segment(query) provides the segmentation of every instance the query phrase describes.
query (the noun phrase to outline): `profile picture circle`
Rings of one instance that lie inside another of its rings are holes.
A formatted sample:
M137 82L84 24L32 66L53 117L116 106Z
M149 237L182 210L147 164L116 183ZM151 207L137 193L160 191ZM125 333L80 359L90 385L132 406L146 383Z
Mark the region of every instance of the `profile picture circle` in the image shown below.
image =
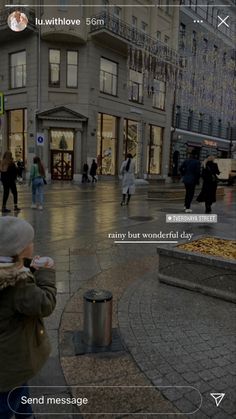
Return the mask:
M8 25L11 30L15 32L20 32L26 29L26 28L28 24L28 19L26 15L25 14L18 10L17 10L13 12L8 16Z

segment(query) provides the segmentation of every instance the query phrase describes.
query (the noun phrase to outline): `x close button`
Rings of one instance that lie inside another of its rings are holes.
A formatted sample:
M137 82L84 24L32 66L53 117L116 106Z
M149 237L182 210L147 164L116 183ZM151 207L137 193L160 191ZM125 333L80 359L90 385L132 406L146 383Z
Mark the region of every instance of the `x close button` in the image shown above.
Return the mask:
M226 21L228 20L229 16L227 16L224 18L223 18L218 15L219 16L217 16L220 21L218 24L218 28L223 24L227 27L229 28L229 25Z

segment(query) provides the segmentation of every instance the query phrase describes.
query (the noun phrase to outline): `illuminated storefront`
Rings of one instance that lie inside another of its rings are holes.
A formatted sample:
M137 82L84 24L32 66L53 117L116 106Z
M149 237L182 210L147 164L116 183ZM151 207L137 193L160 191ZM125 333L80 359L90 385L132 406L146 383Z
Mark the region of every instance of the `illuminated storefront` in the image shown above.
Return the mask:
M27 109L18 109L12 110L7 112L8 120L8 148L12 153L14 161L21 161L25 162L27 158Z
M159 175L161 172L162 150L163 128L156 126L150 125L149 128L149 143L147 147L147 173L151 175Z
M133 158L137 160L137 156L138 136L138 122L132 120L126 119L124 121L124 134L123 151L123 155L124 159L126 158L128 153L132 154Z
M117 118L111 115L99 113L98 115L97 138L97 153L98 173L108 175L115 175L117 172Z

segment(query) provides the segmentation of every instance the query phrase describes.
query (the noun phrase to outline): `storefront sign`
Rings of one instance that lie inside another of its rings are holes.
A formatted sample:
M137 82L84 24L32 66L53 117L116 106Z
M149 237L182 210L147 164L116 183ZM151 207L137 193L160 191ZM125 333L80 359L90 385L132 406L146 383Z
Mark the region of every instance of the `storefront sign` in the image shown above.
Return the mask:
M44 144L44 134L40 133L37 133L37 137L36 141L38 146L43 146Z
M216 141L208 140L203 140L202 144L203 146L212 147L217 147L217 143Z

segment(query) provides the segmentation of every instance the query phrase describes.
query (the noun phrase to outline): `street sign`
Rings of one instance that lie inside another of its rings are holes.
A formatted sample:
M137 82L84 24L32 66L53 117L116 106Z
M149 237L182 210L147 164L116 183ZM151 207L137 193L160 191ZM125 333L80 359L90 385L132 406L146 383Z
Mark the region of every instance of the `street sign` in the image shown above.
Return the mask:
M45 142L44 134L40 133L37 133L37 135L36 142L38 146L44 146L44 140Z
M0 93L0 115L3 115L4 113L4 95L1 91Z

